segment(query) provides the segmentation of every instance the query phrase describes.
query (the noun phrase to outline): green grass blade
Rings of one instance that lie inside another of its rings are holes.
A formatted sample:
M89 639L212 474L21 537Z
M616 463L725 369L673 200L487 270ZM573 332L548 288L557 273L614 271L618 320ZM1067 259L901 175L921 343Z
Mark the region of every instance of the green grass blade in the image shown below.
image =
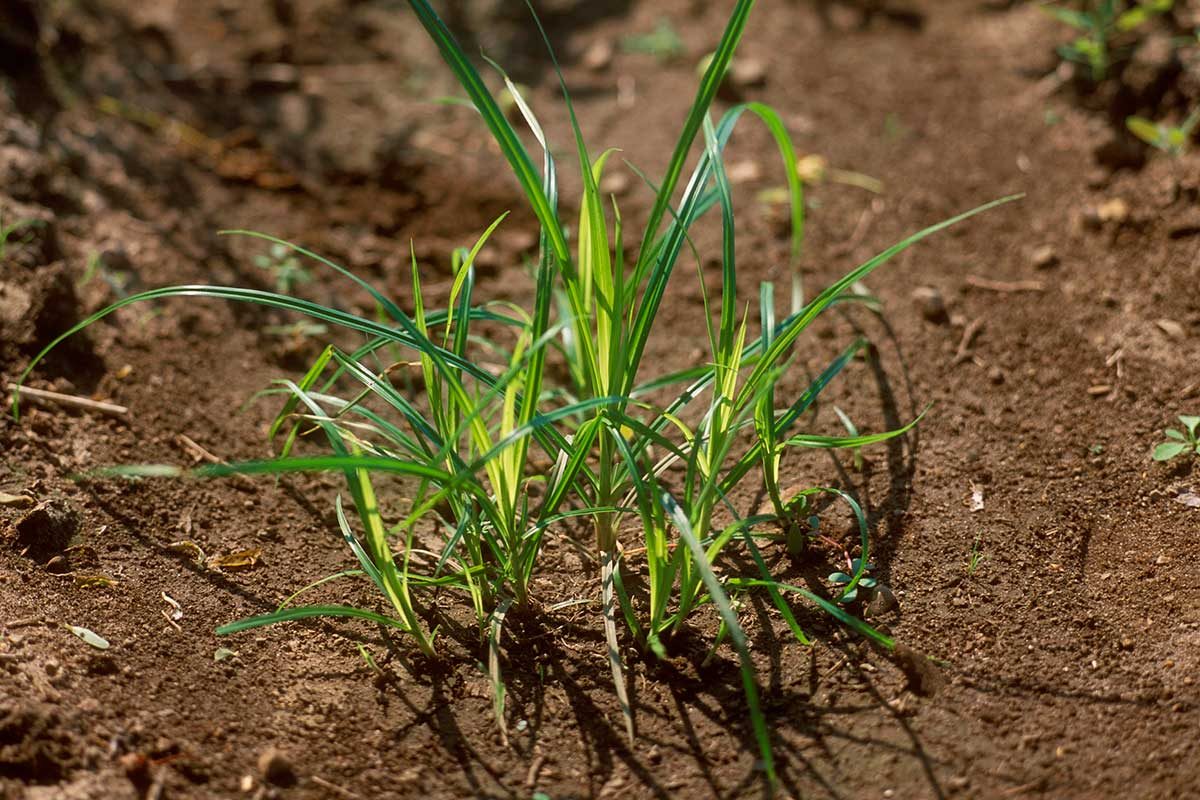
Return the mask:
M696 567L713 603L726 627L739 658L744 688L752 726L758 745L765 772L771 785L776 783L773 753L769 733L759 699L757 678L753 663L750 658L747 640L723 588L713 572L704 550L695 535L688 517L669 494L663 493L661 501L665 510L687 545Z
M354 607L338 605L314 605L288 608L268 614L246 618L222 625L215 630L218 635L228 635L259 627L290 621L315 617L340 617L361 619L401 629L407 632L408 628L399 620L367 610Z
M425 0L409 0L409 4L436 45L470 99L483 118L517 179L534 213L540 222L555 255L562 264L568 262L570 257L565 235L556 213L546 194L528 153L475 68L467 58L449 30Z

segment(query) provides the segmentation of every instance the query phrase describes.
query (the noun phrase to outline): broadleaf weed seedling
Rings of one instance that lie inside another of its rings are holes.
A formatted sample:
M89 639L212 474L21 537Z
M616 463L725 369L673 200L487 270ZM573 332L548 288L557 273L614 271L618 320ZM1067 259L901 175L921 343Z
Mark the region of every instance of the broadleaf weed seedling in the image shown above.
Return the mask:
M275 242L269 246L267 253L258 255L254 259L255 266L267 272L276 291L281 294L291 294L294 288L301 284L310 283L313 279L311 272L300 262L292 248L286 244Z
M1162 442L1155 447L1152 454L1152 458L1157 461L1167 461L1180 456L1195 456L1200 455L1200 439L1197 434L1197 430L1200 426L1200 416L1179 415L1179 419L1183 425L1183 431L1173 428L1168 428L1163 431L1168 441Z
M186 470L158 465L115 468L101 474L159 476L337 472L345 477L350 503L335 498L338 526L359 567L314 581L297 595L343 577L368 580L386 601L387 613L337 604L290 605L218 628L221 635L313 615L363 619L405 631L423 655L436 656L437 617L421 600L431 588L454 589L470 601L488 658L498 724L504 729L501 635L506 615L539 608L530 591L545 533L574 517L591 522L600 577L601 617L614 684L630 738L635 733L619 650L618 611L638 645L661 655L696 611L711 606L739 659L752 726L768 781L775 780L769 732L758 699L757 678L731 595L764 589L798 641L809 643L784 595L795 594L885 649L895 643L825 596L774 580L759 546L782 540L798 556L815 532L812 500L823 495L845 503L857 521L858 559L849 558L840 597L877 586L867 571L870 546L866 516L853 496L836 487L812 487L786 499L779 488L783 458L796 448L859 448L902 435L921 419L884 433L823 436L795 430L820 393L867 343L855 340L793 401L777 397L799 336L834 303L858 301L852 288L894 256L932 234L1013 198L1000 199L926 228L866 261L806 301L794 290L792 311L779 321L771 285L760 287L756 323L737 294L735 215L722 155L738 121L748 113L770 132L787 172L792 232L790 256L794 276L803 241L805 204L793 146L779 114L760 102L735 105L714 121L709 111L746 25L754 0L737 0L692 102L640 233L636 258L624 260L626 227L614 200L602 198L599 187L611 149L594 156L584 141L566 85L556 66L583 188L574 226L559 211L557 166L545 133L520 89L501 73L515 106L541 148L541 171L474 66L426 0L409 2L497 144L540 226L532 308L477 300L473 260L504 218L497 219L469 249L453 254L451 287L443 309L428 308L418 259L411 257L412 309L405 311L365 281L310 250L259 233L229 232L256 237L287 256L314 261L371 294L382 316L375 320L288 295L277 281L275 292L215 286L178 286L144 292L118 301L63 334L34 359L22 377L65 337L133 302L180 296L218 298L282 309L365 337L355 350L328 345L300 380L279 380L269 392L285 399L270 433L279 444L278 458ZM642 362L693 224L718 208L722 235L720 293L710 298L701 279L710 354L709 362L666 375L644 376ZM648 570L648 601L636 603L622 580L622 534L626 521L639 527ZM771 513L742 517L731 500L744 480L760 481L771 501ZM719 577L712 564L733 546L745 547L758 573ZM373 482L385 474L404 478L409 496L403 512L382 504ZM553 354L565 359L571 387L551 386L546 368ZM307 433L322 435L330 452L305 455ZM681 180L698 138L703 145L689 179ZM404 389L418 383L425 397Z

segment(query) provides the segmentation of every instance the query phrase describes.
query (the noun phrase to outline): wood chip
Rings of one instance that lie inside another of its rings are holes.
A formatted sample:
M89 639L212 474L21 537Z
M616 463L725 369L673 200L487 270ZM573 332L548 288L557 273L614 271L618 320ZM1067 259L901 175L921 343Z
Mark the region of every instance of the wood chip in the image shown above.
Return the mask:
M1033 280L1025 280L1008 282L991 280L977 276L967 276L965 282L967 286L978 289L1003 293L1033 292L1038 293L1046 291L1044 285L1041 281Z
M0 492L0 506L21 508L35 505L35 500L29 496L21 495L15 495L4 492Z
M1091 386L1087 390L1089 396L1098 397L1108 394L1112 391L1112 386L1108 384L1099 384Z
M957 365L972 358L973 352L971 345L974 339L982 330L985 324L985 320L982 316L972 321L966 325L955 355L952 364Z

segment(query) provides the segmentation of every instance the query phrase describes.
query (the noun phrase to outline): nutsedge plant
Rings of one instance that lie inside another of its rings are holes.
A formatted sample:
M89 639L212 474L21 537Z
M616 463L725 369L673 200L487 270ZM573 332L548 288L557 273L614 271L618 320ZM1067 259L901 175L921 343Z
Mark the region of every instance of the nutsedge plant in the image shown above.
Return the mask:
M780 483L783 458L793 448L861 448L902 434L918 421L883 433L821 436L797 430L822 391L867 344L856 339L796 398L782 399L779 384L795 357L797 339L831 304L857 301L853 287L899 252L938 231L1009 199L996 201L922 230L857 267L805 303L793 290L794 308L778 320L773 287L764 283L753 305L738 296L735 212L722 154L738 122L748 113L770 132L787 175L792 227L792 268L800 256L804 227L803 191L791 142L778 113L760 102L735 105L714 121L710 108L746 25L754 0L738 0L702 78L645 222L637 233L637 258L625 261L627 230L616 203L597 188L614 150L592 153L585 142L564 82L562 86L582 189L574 221L560 212L558 167L542 127L516 84L499 74L540 150L541 170L483 79L426 0L409 3L496 141L541 228L531 308L477 299L473 260L504 218L497 219L470 248L453 253L451 286L444 309L429 308L417 257L411 259L413 306L406 310L342 267L304 248L261 234L235 231L267 241L280 258L302 257L333 271L373 297L380 318L366 318L279 292L197 285L157 289L122 299L63 334L34 359L25 374L64 338L131 303L177 296L211 297L282 309L364 337L355 350L329 344L300 380L280 380L269 392L285 398L270 433L281 444L278 458L186 470L159 465L114 468L108 474L135 476L341 472L349 499L334 502L340 531L359 565L308 585L273 612L221 626L220 634L311 616L356 617L402 630L428 657L437 655L436 616L422 599L431 588L453 589L469 599L488 650L498 724L505 729L499 644L505 617L515 608L538 608L531 590L545 533L573 518L591 524L601 595L601 615L615 687L630 738L634 733L619 647L620 620L640 647L662 656L695 612L711 604L739 659L752 725L766 774L774 780L772 752L749 646L735 611L739 594L764 590L799 641L809 643L785 597L798 596L886 649L894 643L843 608L859 586L870 587L866 517L852 496L837 487L812 487L787 498ZM717 208L722 234L720 293L704 297L709 355L707 363L666 375L646 375L643 361L664 302L675 299L669 284L697 220ZM860 552L833 599L773 579L761 549L779 542L798 557L815 534L817 497L843 501L857 520ZM368 580L379 589L387 611L328 604L292 605L307 590L347 576ZM766 490L770 512L743 517L730 499L746 480ZM755 565L754 574L719 577L712 566L729 547L743 547ZM621 567L625 551L643 553L648 573L645 599L633 592ZM375 484L386 475L402 477L409 496L404 508L384 507ZM547 367L564 361L568 385L552 385ZM326 441L327 453L299 452L316 433ZM698 160L685 183L683 170L700 141Z

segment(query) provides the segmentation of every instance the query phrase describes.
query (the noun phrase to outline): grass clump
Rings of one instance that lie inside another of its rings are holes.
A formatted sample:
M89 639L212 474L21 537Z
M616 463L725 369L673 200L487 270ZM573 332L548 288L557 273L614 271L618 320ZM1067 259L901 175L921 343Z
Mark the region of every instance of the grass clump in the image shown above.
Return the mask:
M709 109L747 23L753 0L738 0L697 91L645 222L637 233L636 259L624 260L629 232L614 201L597 188L613 151L590 152L562 84L582 186L578 218L570 220L560 211L555 153L518 86L500 76L540 149L540 170L503 109L434 11L424 0L409 3L495 139L541 228L531 307L477 299L473 260L504 218L498 219L469 247L453 254L451 286L445 308L429 308L422 287L422 265L412 256L413 307L404 309L352 273L309 250L257 233L280 253L324 265L372 296L380 317L366 318L279 292L212 286L180 286L148 291L119 301L70 330L55 342L131 303L169 296L213 297L284 309L364 337L352 351L329 344L300 380L279 380L272 391L285 398L270 434L281 444L278 458L192 469L199 475L340 472L349 498L335 501L339 529L359 566L331 577L368 579L386 602L386 612L331 604L292 605L220 627L222 634L312 616L356 617L399 629L426 655L436 656L437 616L421 599L429 588L455 589L469 600L487 648L501 731L505 719L499 643L505 617L513 608L537 609L531 588L546 532L575 518L592 529L610 666L630 738L634 733L620 653L618 623L623 622L639 647L661 656L669 652L672 639L700 609L711 606L739 658L752 725L766 775L774 780L774 762L750 650L735 609L738 594L764 590L799 641L809 642L786 598L797 595L886 649L894 643L843 608L861 587L870 591L868 527L855 498L838 488L814 487L786 497L780 486L781 461L792 448L859 448L901 435L918 421L884 433L819 436L798 430L800 421L830 381L867 345L855 340L795 399L778 396L801 333L832 304L855 299L852 287L905 248L1003 199L929 227L870 259L779 319L772 285L762 285L753 305L738 296L735 212L722 154L739 121L748 114L769 130L787 174L794 264L803 242L804 204L794 149L778 113L760 102L735 105L714 121ZM715 209L722 231L720 292L705 298L708 361L671 374L644 374L646 349L694 223ZM825 496L845 503L858 522L859 550L831 598L773 579L761 549L779 542L798 557L816 533L816 499ZM403 511L382 508L375 484L385 474L406 478L410 499ZM770 512L745 516L729 500L747 480L769 497ZM644 600L622 578L623 551L644 553L648 576ZM719 576L712 566L731 547L743 548L756 568L752 574ZM304 434L320 434L328 450L317 455L297 454ZM113 470L123 475L172 475L184 470L156 465ZM568 380L554 384L550 364L563 364ZM698 159L686 183L683 172L699 141Z

